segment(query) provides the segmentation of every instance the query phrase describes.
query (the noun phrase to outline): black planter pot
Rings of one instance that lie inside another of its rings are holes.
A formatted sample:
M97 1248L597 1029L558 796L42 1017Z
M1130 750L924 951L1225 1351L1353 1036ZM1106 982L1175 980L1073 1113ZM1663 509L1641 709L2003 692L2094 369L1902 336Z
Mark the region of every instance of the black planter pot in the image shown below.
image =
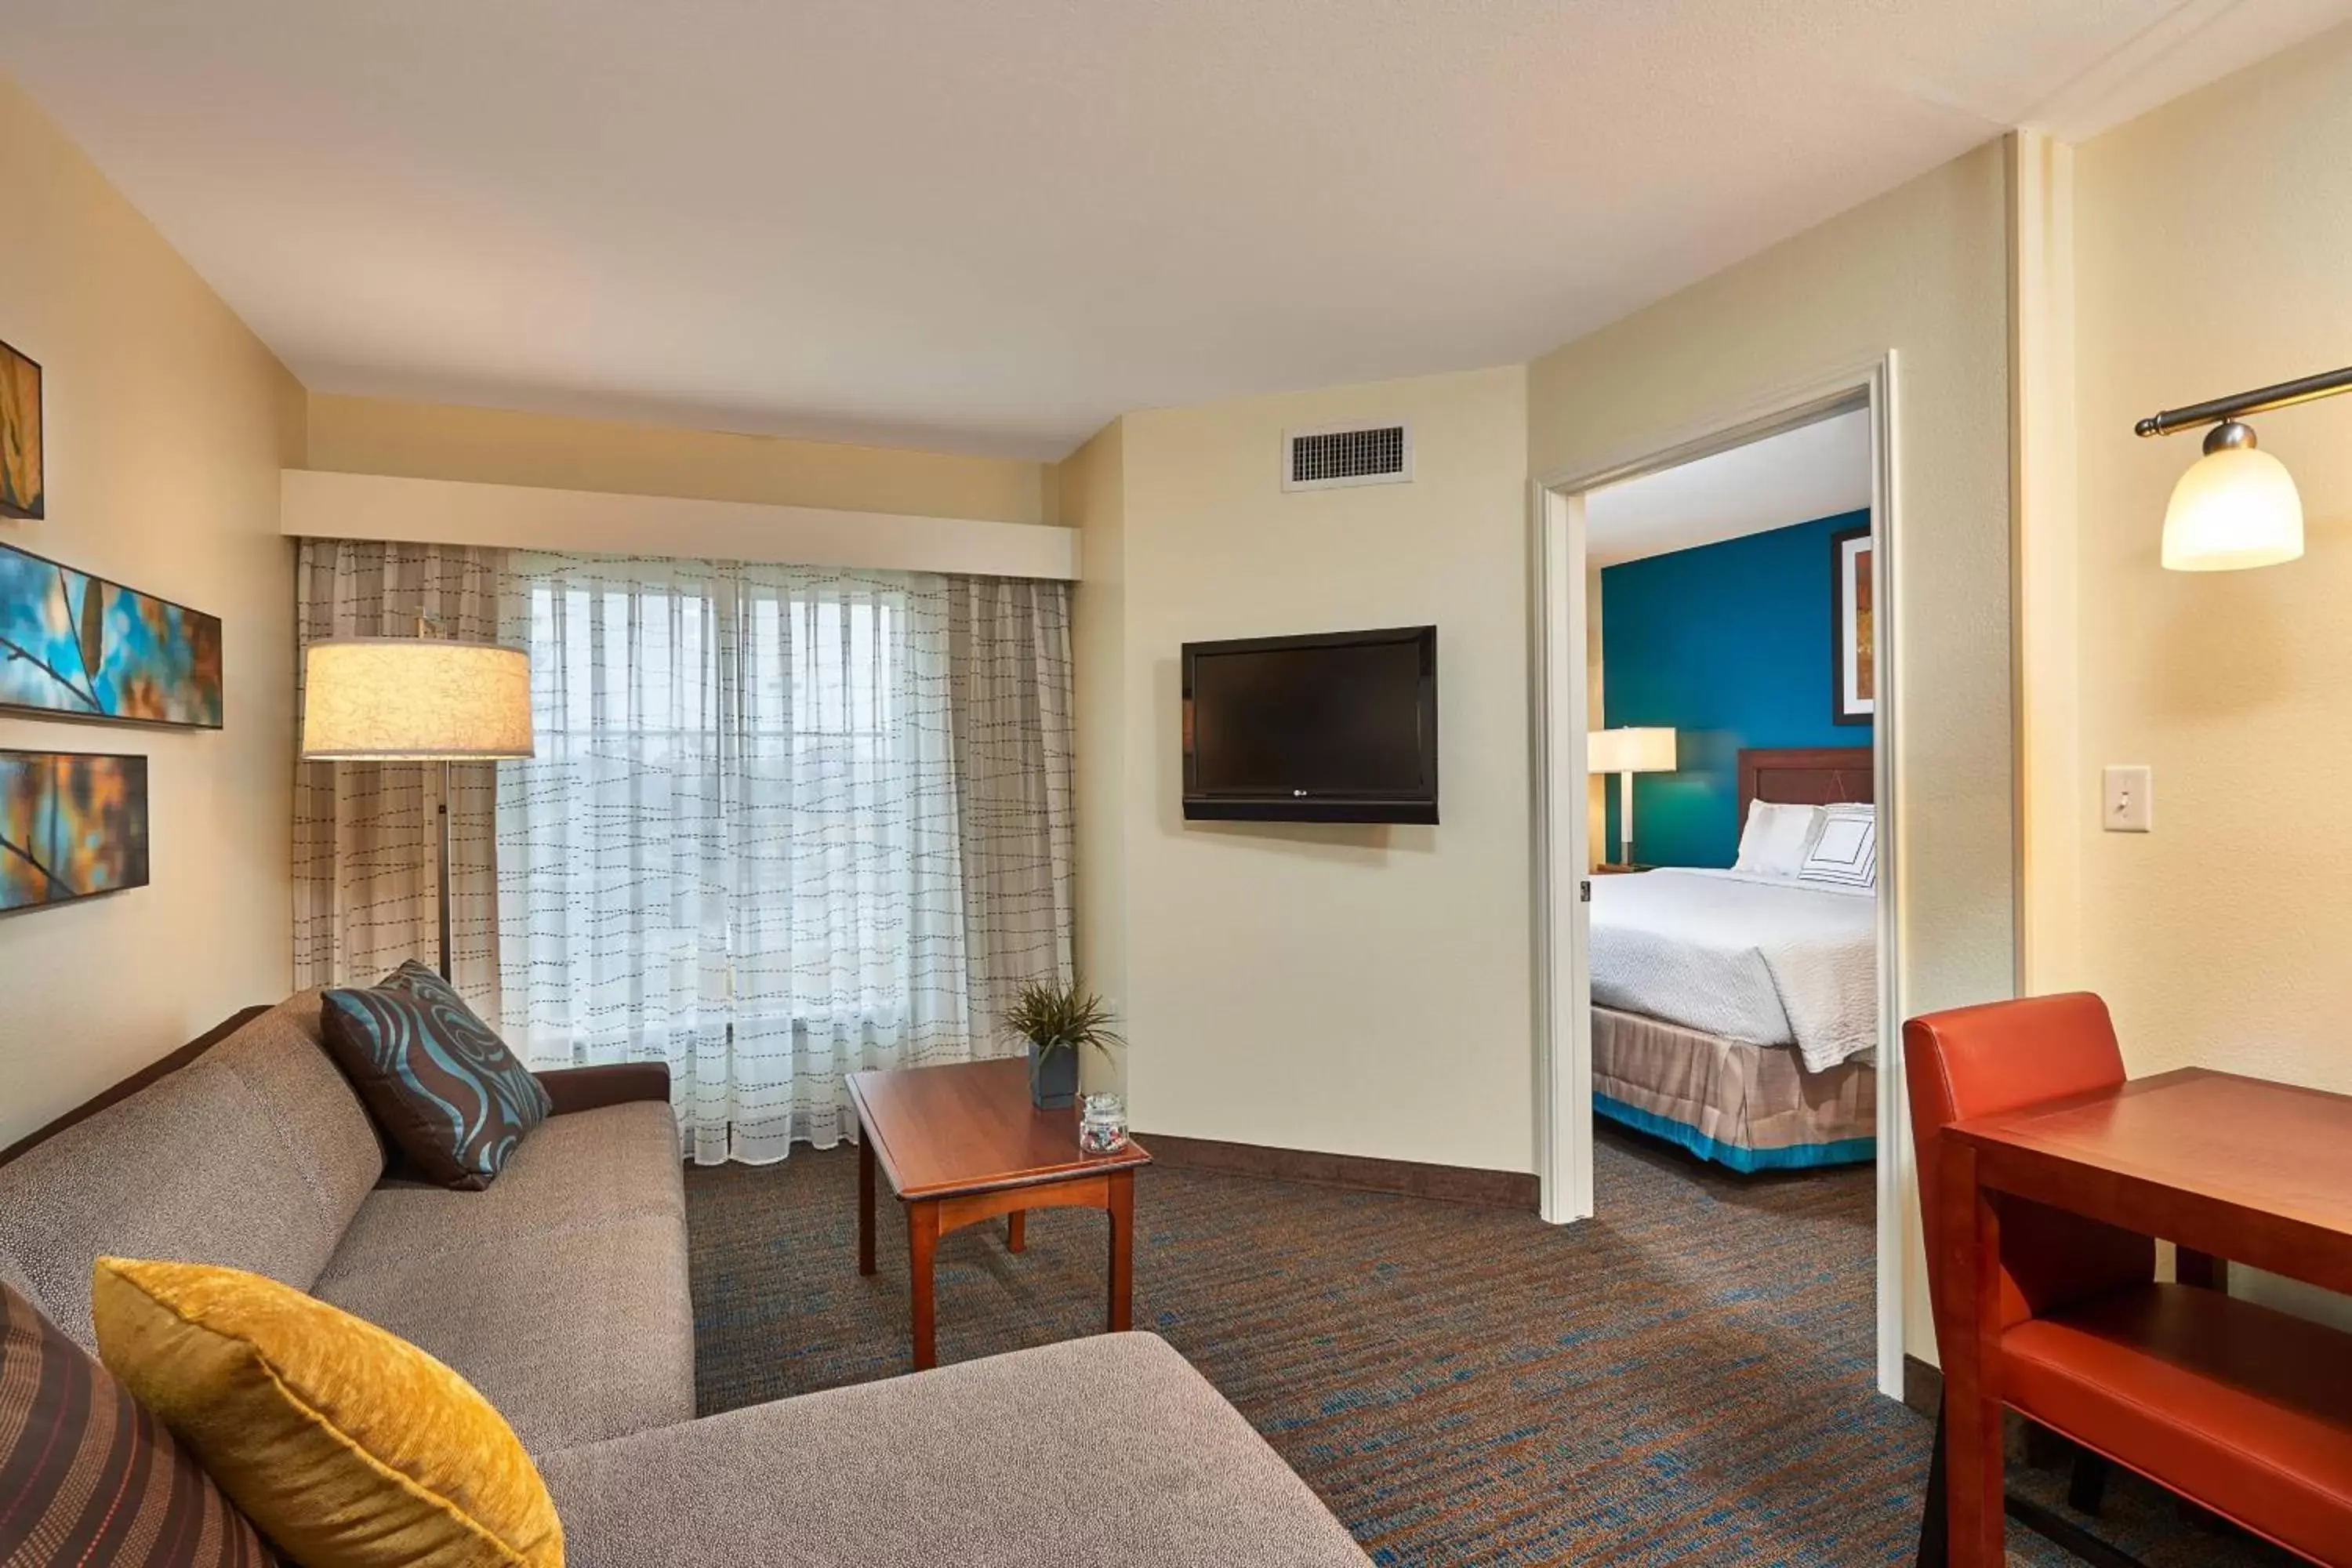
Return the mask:
M1077 1087L1078 1066L1076 1050L1070 1048L1056 1049L1041 1061L1039 1047L1033 1042L1028 1047L1033 1103L1037 1109L1051 1110L1067 1109L1075 1103Z

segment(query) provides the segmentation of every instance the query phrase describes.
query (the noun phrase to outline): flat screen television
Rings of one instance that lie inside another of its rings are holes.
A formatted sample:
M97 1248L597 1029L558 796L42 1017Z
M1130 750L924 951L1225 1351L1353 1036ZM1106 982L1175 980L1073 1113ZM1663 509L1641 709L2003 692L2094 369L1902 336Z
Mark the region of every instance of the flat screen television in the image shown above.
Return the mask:
M1438 818L1436 628L1420 626L1328 634L1189 643L1182 647L1183 812L1188 819L1436 824Z

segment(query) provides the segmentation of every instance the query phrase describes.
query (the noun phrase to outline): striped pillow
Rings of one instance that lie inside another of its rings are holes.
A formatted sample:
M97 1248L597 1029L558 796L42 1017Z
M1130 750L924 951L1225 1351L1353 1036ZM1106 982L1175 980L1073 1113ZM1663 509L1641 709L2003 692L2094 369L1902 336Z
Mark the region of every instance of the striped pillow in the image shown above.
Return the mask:
M1874 889L1876 883L1875 808L1869 805L1833 805L1822 808L1822 823L1799 874L1801 879L1828 885Z
M552 1112L547 1091L442 977L425 965L410 960L375 988L327 990L322 996L322 1037L379 1125L426 1179L455 1189L478 1190L487 1187L524 1136Z
M0 1566L42 1568L58 1563L107 1563L121 1568L263 1568L275 1561L250 1524L174 1439L98 1362L46 1321L24 1297L0 1284Z

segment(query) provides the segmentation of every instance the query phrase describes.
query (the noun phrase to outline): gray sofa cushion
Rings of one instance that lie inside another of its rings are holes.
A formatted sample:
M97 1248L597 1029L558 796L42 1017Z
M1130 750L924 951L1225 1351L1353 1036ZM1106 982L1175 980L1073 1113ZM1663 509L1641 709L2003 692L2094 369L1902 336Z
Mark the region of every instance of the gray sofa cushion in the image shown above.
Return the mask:
M525 1138L489 1188L471 1193L396 1182L370 1194L313 1290L320 1297L417 1344L474 1383L534 1451L572 1446L692 1419L694 1366L683 1173L674 1115L667 1102L631 1102L550 1119Z
M528 1449L539 1453L693 1419L694 1352L686 1226L679 1217L654 1215L539 1234L522 1226L474 1254L446 1253L353 1275L330 1269L313 1294L416 1345L462 1374L506 1417Z
M95 1348L89 1305L90 1267L103 1253L242 1267L308 1290L325 1268L355 1211L383 1172L380 1145L357 1097L319 1044L319 996L299 994L240 1029L194 1063L26 1152L0 1171L0 1248L14 1281L61 1330L87 1348Z
M37 1303L38 1291L30 1279L10 1253L0 1251L0 1286L15 1291L29 1302Z
M633 1102L551 1119L540 1126L516 1149L495 1183L480 1192L455 1191L419 1182L395 1181L367 1194L325 1273L329 1279L348 1279L383 1270L421 1271L436 1258L491 1251L517 1236L538 1235L649 1216L685 1220L685 1194L675 1117L667 1102Z
M204 1056L204 1061L234 1071L268 1109L320 1206L339 1232L347 1226L385 1171L382 1143L358 1097L323 1047L320 994L315 989L297 994L241 1029Z
M55 1325L87 1349L96 1348L89 1310L91 1264L102 1253L244 1268L306 1290L314 1284L338 1243L341 1226L321 1205L269 1106L238 1072L206 1057L36 1146L0 1170L0 1244L32 1287L31 1297Z
M1235 1411L1175 1351L1148 1333L1084 1339L877 1383L822 1392L538 1458L564 1526L569 1568L643 1568L725 1563L740 1568L1362 1568L1367 1559L1328 1510Z

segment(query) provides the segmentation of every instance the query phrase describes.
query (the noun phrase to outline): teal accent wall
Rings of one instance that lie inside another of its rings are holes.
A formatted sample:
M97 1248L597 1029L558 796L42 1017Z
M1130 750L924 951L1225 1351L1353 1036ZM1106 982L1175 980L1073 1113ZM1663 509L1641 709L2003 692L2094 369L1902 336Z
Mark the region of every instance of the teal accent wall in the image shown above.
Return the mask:
M1832 535L1869 522L1868 511L1857 511L1605 568L1601 572L1603 710L1606 726L1668 726L1677 730L1679 771L1634 778L1635 854L1652 865L1727 867L1736 859L1738 837L1737 757L1743 747L1869 746L1874 733L1869 724L1841 725L1832 721ZM1608 787L1609 859L1621 859L1617 779Z

